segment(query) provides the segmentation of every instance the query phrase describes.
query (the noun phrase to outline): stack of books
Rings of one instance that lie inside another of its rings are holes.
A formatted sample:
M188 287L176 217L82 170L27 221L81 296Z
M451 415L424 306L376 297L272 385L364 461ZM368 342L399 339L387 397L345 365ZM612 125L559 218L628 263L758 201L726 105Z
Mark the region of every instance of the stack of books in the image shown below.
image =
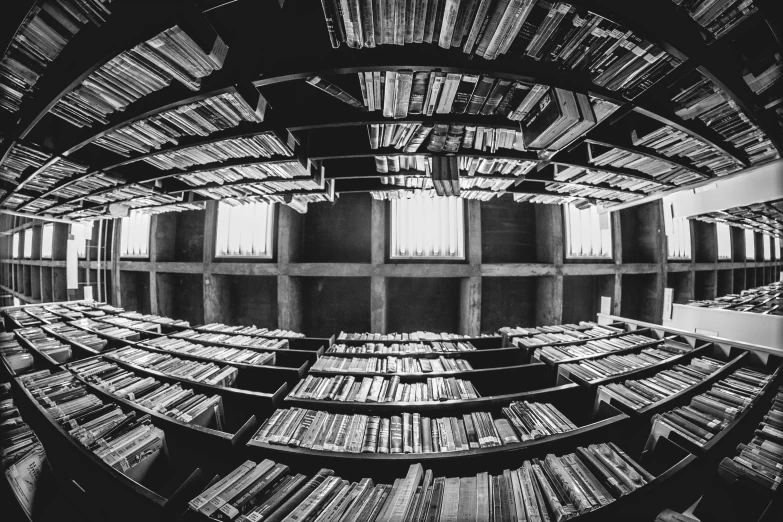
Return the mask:
M718 39L745 20L749 16L755 13L758 9L753 0L719 0L715 1L699 0L692 1L678 0L671 0L676 4L684 7L695 21L709 32L714 39Z
M738 454L731 458L725 457L720 465L718 473L733 484L739 477L743 477L764 487L774 492L783 480L783 388L780 388L769 411L757 428L753 440L747 444L740 444L737 448Z
M109 116L116 111L121 111L135 101L167 86L175 79L194 91L200 89L201 79L222 68L228 47L221 43L206 51L179 26L174 26L110 60L92 73L75 88L57 101L49 112L78 127L91 126L96 122L107 126Z
M563 364L559 366L559 372L565 376L575 375L589 382L600 380L609 377L616 376L639 369L655 365L680 355L681 352L666 349L663 345L657 348L645 348L638 354L610 355L604 358L585 360L574 363Z
M185 169L192 166L223 162L231 159L252 158L270 158L274 156L292 156L293 154L289 147L280 140L274 132L266 132L249 137L227 139L171 151L160 152L150 156L144 157L144 161L162 170Z
M428 197L443 196L457 196L463 199L473 199L488 200L501 195L516 182L517 178L511 176L507 179L483 179L479 177L462 177L457 180L459 189L455 194L452 183L444 184L449 191L439 192L437 186L438 181L429 177L417 176L394 176L381 178L382 184L398 186L410 192Z
M120 327L136 330L156 333L160 333L160 326L155 323L144 321L140 321L128 318L116 316L107 316L102 318L97 319L97 321Z
M47 191L58 184L76 174L85 174L89 169L89 167L63 158L58 158L40 171L25 184L25 189L42 193Z
M24 376L22 383L36 399L47 414L78 442L93 452L107 464L120 473L131 475L136 468L147 467L165 448L165 433L152 425L149 415L138 417L134 412L124 413L116 404L105 404L97 397L89 393L85 387L71 373L66 371L54 374L44 371Z
M56 339L47 335L45 331L37 327L25 328L16 330L17 334L41 353L46 355L58 363L63 363L69 361L72 356L72 351L70 346L62 343Z
M62 199L70 199L78 197L117 185L124 182L124 181L104 173L94 173L87 176L83 177L57 189L52 192L52 196L56 196Z
M98 26L102 25L111 12L107 4L113 0L86 0L82 2L70 2L49 0L38 3L32 7L15 33L0 62L0 107L12 113L20 109L25 96L32 91L49 64L56 59L71 39L87 24L91 22Z
M581 201L585 201L578 197L569 195L564 196L556 195L547 195L519 193L513 193L514 202L523 203L544 204L565 205ZM601 203L603 207L607 208L618 203L602 199Z
M122 369L113 363L98 359L69 364L68 369L80 376L86 381L114 396L128 400L150 410L157 412L182 422L204 424L200 417L205 413L214 414L216 429L221 432L226 420L220 395L209 396L196 393L191 389L183 387L179 384L165 384L151 377L140 377L130 371Z
M780 157L770 139L741 110L732 99L708 78L704 76L697 70L679 81L672 89L672 100L675 105L675 114L684 119L699 118L704 124L721 135L728 143L745 152L753 165ZM735 167L724 169L715 173L721 175L741 169L741 164Z
M674 432L687 441L699 447L703 446L724 429L762 393L772 377L753 369L745 367L737 370L728 377L718 382L708 391L692 398L690 405L678 408L654 417L653 433L656 433L659 426L665 432Z
M44 165L52 155L42 150L39 146L31 144L27 145L16 142L12 145L5 156L0 163L0 179L11 182L18 182L24 172L29 168L36 169Z
M568 195L575 198L590 198L596 200L602 201L606 200L631 201L642 198L644 195L631 193L618 189L599 188L587 187L570 183L545 183L545 189L550 191Z
M27 349L21 346L16 339L13 333L7 332L0 332L0 357L2 357L9 369L18 375L31 370L34 368L34 359Z
M381 358L374 357L362 358L357 358L322 356L312 365L311 370L351 373L388 373L392 374L419 373L436 373L469 371L474 369L469 362L461 359L440 356L436 359L402 357L400 358L392 356Z
M46 329L55 334L63 337L69 340L87 347L96 351L101 351L107 346L107 341L92 333L66 324L61 323L47 326Z
M341 331L336 338L338 340L357 340L380 341L442 341L455 340L469 338L469 336L465 335L443 332L439 333L424 331L419 331L407 333L389 333L385 334L375 333L348 333Z
M490 158L458 156L458 169L463 177L469 177L477 175L498 175L521 176L527 174L538 164L534 161L496 158ZM431 175L431 158L423 156L375 156L376 171L382 173L405 171L409 170L422 172L429 176Z
M646 379L630 380L620 383L599 386L599 392L635 410L649 406L690 388L709 377L723 367L725 363L721 361L707 357L696 357L686 365L676 365L672 369L663 371Z
M390 344L376 343L371 342L360 345L333 344L327 351L327 353L350 353L397 354L426 353L441 353L471 351L477 350L470 342L443 342L433 341L426 343L394 343Z
M309 480L300 475L289 477L287 468L267 459L259 464L249 460L220 481L189 502L189 509L218 520L328 520L357 522L402 520L413 522L429 520L503 520L505 515L521 520L564 520L598 509L656 479L614 443L578 447L574 453L560 457L550 454L543 459L524 461L519 469L505 470L497 476L484 472L468 477L434 477L432 471L424 472L421 464L412 464L406 476L396 480L393 485L383 484L375 485L369 477L353 483L342 479L328 469L322 469Z
M573 323L558 325L552 325L533 327L502 327L498 330L498 334L504 334L510 337L519 336L532 336L550 333L565 333L579 339L584 339L608 336L623 333L623 329L607 325L598 325L597 323L588 321L581 321L577 324Z
M273 352L257 351L255 348L251 349L243 349L220 346L211 346L199 344L194 344L184 340L164 337L155 339L142 341L144 345L163 350L211 359L216 361L220 361L259 366L266 365L273 365L275 360L275 356Z
M189 327L190 325L188 321L150 314L143 314L136 312L124 312L120 311L120 316L129 319L148 322L170 326L174 326Z
M564 415L550 404L512 402L503 412L506 418L494 418L489 412L474 412L457 417L432 418L415 413L406 412L387 418L357 414L335 414L298 408L276 410L252 438L258 442L324 451L384 454L450 452L498 446L540 439L544 437L577 429Z
M196 327L200 331L204 331L228 333L257 336L269 337L292 338L304 338L304 334L283 329L275 329L261 328L254 326L231 325L227 325L220 323L212 323Z
M179 359L171 355L148 351L139 348L127 347L105 354L106 359L114 359L132 364L177 378L222 387L232 387L238 375L238 369L231 366L222 366L212 363Z
M305 379L300 381L289 394L289 398L307 399L324 401L382 403L387 402L433 402L453 400L465 400L476 399L481 397L469 381L452 377L445 378L441 377L427 378L425 382L401 383L399 375L388 378L378 376L371 378L366 376L360 380L352 376L341 375L327 378L308 375Z
M263 181L269 178L282 178L286 179L309 178L310 174L307 168L297 161L288 161L284 162L252 165L244 165L204 171L183 175L176 176L176 178L192 186L198 186L215 183L220 184L226 183Z
M351 48L373 47L386 44L403 45L407 43L436 43L443 49L462 48L464 53L493 60L507 53L538 61L550 62L561 68L588 73L596 84L615 90L627 91L628 96L638 95L668 73L680 61L620 25L595 14L564 2L551 3L541 0L523 0L510 3L483 0L471 2L431 2L425 7L396 2L390 8L379 9L378 4L367 3L346 9L338 8L338 2L322 2L331 46L338 47L343 41Z
M212 133L236 127L242 122L259 122L264 121L239 93L225 93L162 112L154 116L131 123L102 136L90 143L127 157L132 152L147 153L154 149L159 149L167 143L178 145L178 138L186 136L207 136Z
M44 323L56 323L61 321L62 319L57 315L48 310L44 307L35 306L33 307L26 307L25 310L28 314Z
M2 445L0 468L3 472L16 498L31 520L32 518L33 504L36 497L36 490L41 476L45 471L46 461L45 452L42 445L33 431L22 419L10 393L11 387L9 383L2 383L0 387L0 441Z
M86 318L70 322L69 325L85 330L89 332L98 334L102 336L132 341L138 340L140 336L138 331L132 330L126 328L109 325L105 323L95 321L91 319Z
M621 149L611 149L598 155L592 146L588 143L588 155L590 163L596 166L596 170L600 171L600 167L605 166L628 169L649 175L656 183L680 185L703 179L700 175L692 171L655 158ZM639 190L647 184L647 180L637 180L629 188L633 190Z
M13 321L17 322L20 326L25 327L39 326L45 323L34 316L30 314L24 309L9 310L5 312Z
M768 315L783 315L783 285L779 282L772 284L747 290L743 290L740 294L729 294L713 300L691 301L687 303L690 306L731 310L756 313Z
M625 336L613 338L586 341L582 344L577 344L546 346L538 348L533 352L533 357L539 359L545 358L555 362L574 358L589 357L596 357L618 351L631 349L637 346L658 344L663 341L656 341L648 337L630 334ZM523 343L531 338L520 338L518 342Z
M255 348L272 349L284 349L288 347L288 343L285 339L269 337L269 338L250 335L234 335L227 333L216 333L200 332L193 330L185 330L183 331L174 333L169 337L177 339L186 339L190 341L227 344L239 346L246 346Z
M665 190L665 186L658 181L648 180L641 180L637 178L621 174L606 172L598 168L593 169L574 166L570 166L564 167L559 165L555 165L554 172L554 180L566 183L590 184L590 185L602 183L619 190L630 191L647 194L660 191Z

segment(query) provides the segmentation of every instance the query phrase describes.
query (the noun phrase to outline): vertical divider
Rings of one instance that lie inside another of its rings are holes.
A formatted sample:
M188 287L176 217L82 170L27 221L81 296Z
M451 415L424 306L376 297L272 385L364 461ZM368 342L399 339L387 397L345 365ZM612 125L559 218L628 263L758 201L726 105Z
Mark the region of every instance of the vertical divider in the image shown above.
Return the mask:
M370 323L372 332L387 333L387 291L386 278L380 274L385 260L386 230L386 212L387 206L386 202L372 199L371 228L371 261L372 267L370 305L371 311Z

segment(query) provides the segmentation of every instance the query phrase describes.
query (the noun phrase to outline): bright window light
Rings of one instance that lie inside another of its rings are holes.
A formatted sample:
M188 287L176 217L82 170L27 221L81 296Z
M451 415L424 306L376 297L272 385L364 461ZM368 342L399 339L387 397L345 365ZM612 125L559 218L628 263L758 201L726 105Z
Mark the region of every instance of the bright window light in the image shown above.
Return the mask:
M781 258L781 251L780 253L781 248L780 239L779 237L775 237L774 240L774 255L776 259L780 260Z
M81 258L86 257L86 236L85 225L80 223L73 223L70 228L70 234L74 236L74 239L76 243L77 257Z
M672 235L667 236L668 259L691 259L691 245L690 222L685 218L673 218L672 223Z
M148 257L148 253L150 232L150 214L135 210L131 210L129 217L123 217L121 221L121 257Z
M16 259L17 258L19 257L20 234L17 232L13 234L12 243L12 258Z
M718 248L718 256L719 260L724 260L731 259L731 230L730 226L724 223L717 223L716 226L717 230Z
M395 199L391 201L391 259L465 259L464 220L464 204L462 199L457 197L432 197L416 196L409 199Z
M605 222L602 228L601 217L597 207L592 205L588 208L579 210L574 204L567 204L565 208L566 236L567 257L612 258L612 244L611 229L609 225L609 215L605 214Z
M219 202L216 238L216 257L232 257L237 256L267 258L272 258L274 230L274 204L257 202L234 205L224 202Z
M28 259L32 257L33 235L33 228L27 228L24 232L24 242L23 249L24 251L23 256Z
M772 258L771 247L771 242L772 238L766 235L762 235L763 248L764 260L769 262Z
M745 228L745 240L746 260L755 260L755 235L753 231Z
M52 223L43 225L42 230L42 234L41 255L43 259L52 259L53 237L54 224L50 224Z

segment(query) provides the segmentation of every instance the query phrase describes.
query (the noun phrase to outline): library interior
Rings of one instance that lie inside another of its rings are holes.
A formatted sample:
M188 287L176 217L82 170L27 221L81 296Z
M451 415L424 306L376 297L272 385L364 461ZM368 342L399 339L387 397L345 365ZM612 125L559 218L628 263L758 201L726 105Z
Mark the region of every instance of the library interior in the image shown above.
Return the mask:
M627 522L781 522L783 515L783 371L783 24L779 0L13 0L0 6L0 317L0 518L9 522Z

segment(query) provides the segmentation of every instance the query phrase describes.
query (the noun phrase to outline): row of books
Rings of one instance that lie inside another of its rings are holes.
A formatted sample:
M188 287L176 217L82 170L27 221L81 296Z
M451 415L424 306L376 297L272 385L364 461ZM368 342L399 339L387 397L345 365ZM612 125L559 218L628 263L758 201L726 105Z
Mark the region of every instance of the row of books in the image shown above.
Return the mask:
M621 202L631 201L645 197L641 194L631 193L618 189L614 189L586 186L569 183L553 183L549 182L545 184L545 189L550 191L568 195L574 198L590 199L602 202L608 200L617 200ZM650 188L650 192L654 191Z
M284 329L271 329L253 326L231 325L227 325L220 323L211 323L195 327L196 330L220 333L240 334L244 335L268 337L295 338L304 338L304 334Z
M60 183L74 175L86 173L89 169L88 166L60 157L48 164L27 181L25 185L25 189L36 192L46 192Z
M164 337L143 341L143 345L166 351L205 358L220 362L227 362L258 366L274 364L275 356L274 352L259 351L253 348L235 348L224 346L212 346L193 343L183 340Z
M349 345L337 343L330 346L326 353L330 354L341 353L347 354L358 353L389 354L432 353L443 353L454 352L475 351L476 349L474 345L468 341L461 341L453 342L432 340L434 341L424 342L395 343L389 344L368 342L361 345ZM344 340L352 340L343 337Z
M325 412L298 408L276 410L268 420L263 423L252 439L258 442L304 448L319 451L396 454L452 452L505 445L540 439L544 437L577 429L563 414L550 404L513 402L502 410L506 418L494 418L489 412L474 412L457 417L432 418L409 412L387 418L357 414L330 414Z
M495 196L491 193L502 194L507 189L513 186L517 179L512 177L508 179L489 179L478 177L460 178L443 185L449 189L438 192L437 181L430 177L418 176L385 176L379 179L382 184L399 186L422 193L432 192L437 196L456 196L465 199L471 199L471 193L486 193L490 196ZM456 181L457 191L452 187Z
M592 146L588 144L589 161L598 170L605 166L617 168L629 169L650 176L653 182L660 184L669 184L680 185L703 179L700 175L692 171L652 157L622 149L611 149L602 153L597 153ZM635 184L629 187L634 190L640 190L651 181L645 180L635 180Z
M204 188L198 188L191 190L196 194L218 200L238 200L242 202L247 202L249 197L258 197L265 198L280 197L284 200L265 200L270 203L275 202L284 203L286 196L296 192L296 197L307 196L306 192L313 192L315 196L323 196L315 201L328 201L328 196L326 192L317 192L323 191L325 187L308 177L307 178L278 181L250 181L236 185L224 186L215 186Z
M704 28L717 40L741 23L749 16L755 13L758 9L753 0L718 0L714 1L700 0L671 0L676 4L687 10L692 19Z
M390 356L382 358L373 357L361 358L322 356L313 363L310 370L352 373L387 373L391 374L460 372L473 370L471 364L466 360L454 358L440 357L436 359L401 357Z
M461 175L470 177L478 174L491 175L495 174L516 176L520 176L529 173L538 163L533 161L511 159L458 156L458 165ZM429 157L421 156L402 156L393 155L389 156L375 156L376 171L380 173L398 172L412 170L423 172L429 176L432 170Z
M200 418L204 413L214 414L215 429L222 431L225 424L225 416L220 395L206 396L179 384L163 383L152 377L140 377L133 372L120 368L114 363L98 359L91 359L70 364L68 368L88 382L106 391L112 395L130 401L150 410L157 412L182 422L204 424Z
M407 332L399 333L397 332L384 334L380 333L349 333L342 331L336 336L336 340L357 340L380 341L441 341L456 340L468 338L468 336L459 334L443 332L439 333L424 331Z
M268 337L269 338L243 334L215 333L203 332L189 329L170 334L171 340L179 339L198 342L219 343L256 348L269 349L283 349L288 348L288 341L283 338Z
M64 344L58 340L46 334L46 332L38 327L16 329L16 334L33 347L37 351L49 357L58 363L64 363L68 361L72 358L72 350L70 345Z
M233 138L221 140L215 142L187 147L181 149L161 152L150 156L144 157L144 161L162 170L183 169L197 165L202 165L222 162L233 159L250 158L269 158L275 156L292 156L293 154L289 147L273 132L266 132L248 137Z
M676 83L672 88L672 100L675 105L675 114L684 119L699 118L703 123L723 137L729 144L746 153L753 165L767 160L779 157L776 149L764 132L744 114L734 101L711 80L698 71L694 71Z
M63 323L47 325L46 330L71 341L87 347L98 352L102 351L106 346L108 341L88 331Z
M32 307L27 307L23 310L31 316L46 324L49 323L54 323L61 322L62 318L44 307L40 306L30 306Z
M91 22L98 26L102 25L111 13L108 4L112 1L90 0L78 2L48 0L38 3L32 7L16 31L0 62L0 107L12 113L20 109L25 96L32 92L49 64L55 60L74 36L87 24Z
M646 194L665 190L667 187L657 180L646 180L622 174L607 172L598 168L587 168L576 166L570 166L554 165L554 180L566 184L593 185L602 184L611 187L616 190L625 191L633 191L638 194Z
M2 383L0 387L0 468L3 472L8 483L17 500L30 519L32 519L33 502L36 498L36 493L42 474L46 472L46 457L44 449L36 435L22 418L11 394L11 387L9 383Z
M613 338L587 341L582 344L559 346L547 346L536 348L533 356L539 360L543 358L556 362L576 358L587 358L596 357L618 351L631 349L640 346L649 345L660 342L645 336L635 335L631 334L626 336Z
M232 128L243 122L262 122L261 118L240 94L231 92L210 97L174 108L144 119L133 122L93 140L91 143L127 157L133 152L146 153L170 143L175 145L179 143L178 139L187 136L207 136L215 132Z
M679 351L669 349L664 345L654 348L645 348L638 354L610 355L605 358L582 360L575 363L561 364L558 369L560 374L567 376L575 375L589 382L600 380L608 377L620 375L631 371L655 365L681 355Z
M744 366L715 384L706 392L692 398L689 405L677 408L654 417L653 433L660 429L664 433L675 433L687 441L699 447L703 446L724 429L760 395L771 379L772 376Z
M90 450L118 472L132 476L135 470L148 465L158 456L165 446L165 433L152 425L149 415L138 417L135 412L125 413L115 404L107 404L91 393L72 373L65 371L52 374L47 370L23 376L22 383L50 417L62 427L71 437Z
M51 313L56 315L64 321L69 321L83 318L85 316L82 312L78 311L72 309L59 304L50 304L44 306L44 309Z
M193 186L199 186L209 184L235 183L245 181L249 183L257 181L263 181L269 178L295 179L302 178L310 179L310 172L299 161L287 161L283 162L251 165L245 165L205 171L176 176L177 179Z
M550 325L531 327L502 327L498 329L498 334L510 337L523 336L531 336L548 333L567 333L577 337L582 334L587 338L618 334L624 332L624 329L609 325L600 325L591 321L581 321L578 323L570 323L558 325Z
M51 195L66 200L82 196L124 183L125 181L102 172L97 172L80 178L58 188L52 191Z
M387 402L433 402L453 400L467 400L476 399L480 396L470 381L452 377L445 378L441 377L427 378L425 382L401 383L399 375L388 378L377 376L358 379L351 375L342 375L331 377L315 377L309 374L305 379L298 382L289 394L289 398L305 399L327 401L380 403Z
M68 323L72 326L97 334L102 337L107 337L129 341L137 341L140 337L139 332L131 329L111 325L86 318Z
M116 111L123 111L127 106L143 97L166 87L175 79L193 91L198 90L201 84L201 79L222 68L228 48L225 44L215 46L205 52L197 42L181 28L175 25L129 50L123 52L100 67L92 73L75 88L57 101L50 111L54 115L78 127L91 126L95 123L109 124L108 117Z
M771 491L776 491L783 480L783 388L780 388L769 410L756 430L753 439L747 444L740 444L737 448L737 455L731 458L725 457L719 466L719 474L725 477L732 483L739 477L743 477L762 486Z
M36 169L42 166L53 156L37 145L17 143L12 144L7 153L0 163L0 179L11 182L18 182L23 173L29 168Z
M188 321L179 319L175 319L163 316L152 314L143 314L133 311L135 312L121 312L120 316L125 318L170 326L183 327L189 327L190 325Z
M737 162L722 152L683 131L665 125L642 136L634 129L631 134L632 143L636 146L649 148L665 156L678 158L684 160L697 168L705 168L717 175L733 172L738 168Z
M633 380L599 386L599 392L635 410L655 404L694 386L725 366L722 361L707 357L698 357L693 359L686 365L677 365L672 368L645 379Z
M180 359L170 354L163 354L134 347L126 347L106 354L105 358L118 360L144 368L160 372L171 377L222 387L232 387L236 380L239 371L236 367L228 366L222 366L213 362L209 363L198 361Z
M783 315L783 284L778 282L752 289L742 290L740 294L728 294L712 300L691 301L687 303L690 306L708 308L723 309L756 313L768 315Z
M34 368L34 360L28 349L20 345L16 338L12 332L0 332L0 355L9 369L18 375L31 370Z
M424 472L421 464L412 464L404 478L396 479L393 485L375 484L368 477L354 483L341 479L328 469L322 469L306 482L303 476L276 478L289 470L266 459L260 465L248 460L220 481L189 502L190 509L219 520L258 521L275 522L301 520L348 522L391 522L397 520L416 522L428 520L565 520L597 509L653 481L654 477L616 445L609 443L577 448L575 453L560 457L550 454L543 459L524 461L519 469L507 470L496 476L484 472L468 477L434 477L431 471Z
M434 188L411 188L401 187L400 189L394 190L380 190L370 191L370 195L372 199L380 201L390 201L398 199L427 198L443 197L445 193L440 193ZM466 189L467 190L460 190L458 197L464 200L488 201L508 193L501 190L488 190L481 188ZM397 181L392 178L387 178L387 181ZM407 184L407 180L402 180L402 184ZM411 182L411 186L418 185L417 183Z
M517 343L527 346L535 346L582 341L620 335L624 333L622 329L612 327L602 326L582 322L579 327L574 328L569 325L555 326L551 327L547 326L526 329L518 328L514 329L515 334L508 334L514 336ZM512 330L505 330L508 332Z
M118 316L105 316L96 320L103 323L135 330L156 333L160 333L160 326L159 324L146 321L142 321Z
M41 326L44 322L28 312L24 309L18 308L20 309L7 310L5 313L13 322L18 323L19 326L24 327Z
M445 49L461 47L464 53L477 55L490 60L507 53L525 58L555 63L560 68L588 72L595 83L613 90L626 90L633 97L653 84L680 62L673 57L620 25L598 15L563 2L552 3L541 0L523 0L510 3L484 0L473 2L431 2L422 6L415 3L406 7L398 2L390 8L373 1L349 7L332 2L322 2L331 43L336 48L342 41L352 48L371 47L384 44L435 43Z

